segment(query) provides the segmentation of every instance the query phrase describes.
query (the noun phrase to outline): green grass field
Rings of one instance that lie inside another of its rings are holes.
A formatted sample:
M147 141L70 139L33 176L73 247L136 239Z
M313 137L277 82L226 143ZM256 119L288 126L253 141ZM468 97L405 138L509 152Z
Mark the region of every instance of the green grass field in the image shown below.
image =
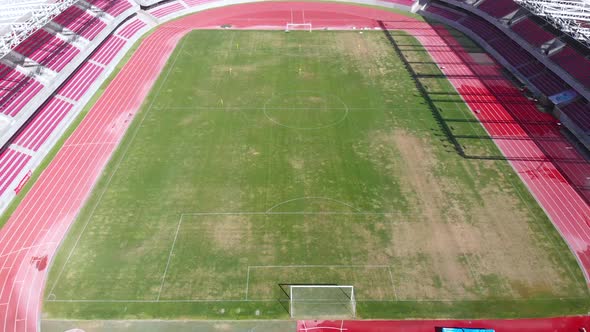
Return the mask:
M473 138L458 140L469 156L493 157L501 155L416 39L399 32L392 32L404 58L421 78L415 81L382 32L314 32L194 31L181 41L62 246L51 270L45 293L44 318L192 318L217 319L290 317L281 284L354 284L359 318L458 317L525 317L585 313L590 303L584 279L570 251L506 161L463 158L455 150L438 119L466 119L445 125L454 135ZM432 108L416 86L421 83L438 110Z

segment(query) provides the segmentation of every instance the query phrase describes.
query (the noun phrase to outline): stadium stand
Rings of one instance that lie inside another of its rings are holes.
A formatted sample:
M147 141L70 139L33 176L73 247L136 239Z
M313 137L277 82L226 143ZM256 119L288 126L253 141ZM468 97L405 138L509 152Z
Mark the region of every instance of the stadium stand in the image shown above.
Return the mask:
M105 41L95 52L90 59L104 65L108 64L121 49L126 43L126 41L118 37L111 35Z
M554 62L558 64L586 86L590 86L590 61L581 54L579 53L573 48L569 46L566 46L560 51L551 56L551 58Z
M126 0L89 0L88 3L111 15L115 17L118 16L128 9L132 8L132 4Z
M492 41L490 41L490 45L504 57L508 62L514 66L518 66L535 60L527 51L522 48L515 42L506 36L502 36Z
M499 18L503 17L517 10L520 7L512 0L484 0L477 8L494 17Z
M590 106L587 100L583 99L578 100L559 108L563 112L583 130L590 133Z
M15 150L11 148L9 148L0 152L0 196L6 191L8 187L15 179L18 175L23 169L31 158L31 156L21 152Z
M80 52L80 50L50 33L42 29L36 32L17 46L14 50L20 54L35 61L40 64L53 70L59 72L73 58Z
M138 31L147 25L146 24L146 23L139 19L133 19L130 23L121 29L118 33L119 36L129 39L130 38Z
M463 13L445 8L439 6L435 4L428 6L426 10L431 13L441 16L453 21L457 21L465 16Z
M491 24L484 20L478 17L474 16L468 16L460 22L460 24L471 30L485 40L490 41L501 38L504 40L502 32L495 27Z
M413 0L385 0L385 2L389 2L397 4L405 5L406 6L410 6L410 7L416 2Z
M80 100L81 96L88 90L90 86L98 77L103 72L104 68L90 62L86 62L72 75L68 79L57 92L57 94L75 101Z
M51 145L82 108L84 102L99 85L93 84L106 72L111 72L114 68L112 62L122 50L131 47L129 40L115 36L106 39L119 27L125 27L127 37L133 37L147 25L137 17L130 20L135 23L131 26L124 21L140 9L139 5L132 0L88 0L76 2L73 6L63 8L61 13L40 24L29 37L4 54L0 67L0 148L2 158L0 162L0 187L14 188L22 178L19 173L26 164L29 170L33 169L39 164ZM6 203L15 195L15 190L1 190L0 195L0 211L6 207ZM19 167L4 168L8 163L12 163L19 156ZM12 177L5 176L9 170Z
M548 97L573 89L583 95L588 95L588 86L590 86L590 61L573 47L567 45L560 50L553 49L550 57L542 61L538 57L545 57L539 52L532 52L546 42L558 38L554 34L540 26L532 19L528 17L514 24L511 29L516 35L512 36L501 29L504 24L495 19L487 19L479 15L477 11L467 11L446 3L457 4L456 0L443 0L427 6L423 12L434 15L463 31L479 37L485 44L488 49L498 53L500 62L505 61L504 65L511 66L523 81L534 91ZM563 112L571 121L564 122L568 127L586 146L590 148L590 140L586 134L578 130L587 127L584 121L590 110L588 104L579 102L569 106L567 112ZM519 7L510 0L500 1L501 4L509 3L506 8L493 8L496 1L486 0L478 8L498 18L513 12ZM522 46L527 42L534 47L529 50ZM460 8L475 8L466 3ZM569 123L575 124L570 128ZM517 40L520 35L521 40Z
M98 17L90 15L86 11L74 6L72 6L56 17L53 21L87 39L92 40L106 27L106 24Z
M569 89L569 86L555 74L548 70L544 70L546 71L541 72L536 75L529 77L529 81L533 84L545 95L550 96L561 92L565 90Z
M184 4L185 2L188 6L192 7L204 4L213 1L211 0L184 0Z
M538 74L544 70L545 70L545 66L541 63L537 61L532 61L518 67L517 68L518 71L526 77L531 77Z
M40 109L32 120L26 124L22 130L18 134L14 140L13 144L29 149L33 151L37 151L47 139L57 126L71 109L73 105L60 99L54 97Z
M545 43L557 37L544 29L535 22L529 18L525 18L511 26L511 29L532 45L539 47Z
M151 15L156 16L154 17L161 18L167 16L171 14L179 11L185 9L184 5L178 2L175 2L165 6L160 7L156 7L155 9L149 11Z
M13 117L17 115L32 97L41 90L42 86L41 84L32 78L24 75L16 70L4 65L0 64L0 113Z

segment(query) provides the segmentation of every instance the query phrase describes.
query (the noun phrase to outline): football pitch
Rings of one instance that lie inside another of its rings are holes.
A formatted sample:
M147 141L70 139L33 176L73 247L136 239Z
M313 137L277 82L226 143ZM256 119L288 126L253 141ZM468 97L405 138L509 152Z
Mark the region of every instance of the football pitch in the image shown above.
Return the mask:
M51 269L45 293L44 318L200 318L204 319L289 318L289 304L284 285L307 284L354 285L358 318L459 317L523 317L586 313L590 301L584 279L570 250L506 161L498 150L417 40L401 32L391 32L400 52L396 52L383 32L192 31L179 44L60 249ZM482 158L465 158L457 153L448 137L448 129L468 155ZM409 63L417 77L412 76L405 63ZM428 92L428 101L417 86Z

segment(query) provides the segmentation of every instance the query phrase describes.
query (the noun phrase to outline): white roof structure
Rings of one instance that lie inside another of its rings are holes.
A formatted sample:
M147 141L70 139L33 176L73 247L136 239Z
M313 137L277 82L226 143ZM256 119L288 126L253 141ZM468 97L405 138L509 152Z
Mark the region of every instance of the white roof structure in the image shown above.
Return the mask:
M56 16L80 0L0 0L0 58L9 53L14 47L43 26Z
M515 2L528 9L536 15L541 17L548 21L565 33L589 47L590 47L590 0L515 0Z

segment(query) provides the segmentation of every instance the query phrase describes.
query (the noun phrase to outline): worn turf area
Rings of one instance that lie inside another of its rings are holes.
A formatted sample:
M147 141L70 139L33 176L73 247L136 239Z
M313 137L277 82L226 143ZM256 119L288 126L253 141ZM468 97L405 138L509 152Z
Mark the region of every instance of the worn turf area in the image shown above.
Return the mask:
M501 155L416 39L399 32L392 32L401 52L420 78L413 78L382 32L328 32L194 31L181 41L60 250L50 272L43 309L45 318L284 318L290 316L282 284L354 284L360 318L425 317L516 317L584 313L589 304L585 281L570 251L534 200ZM458 155L443 127L458 137L469 159ZM434 110L417 88L417 82L425 87Z

